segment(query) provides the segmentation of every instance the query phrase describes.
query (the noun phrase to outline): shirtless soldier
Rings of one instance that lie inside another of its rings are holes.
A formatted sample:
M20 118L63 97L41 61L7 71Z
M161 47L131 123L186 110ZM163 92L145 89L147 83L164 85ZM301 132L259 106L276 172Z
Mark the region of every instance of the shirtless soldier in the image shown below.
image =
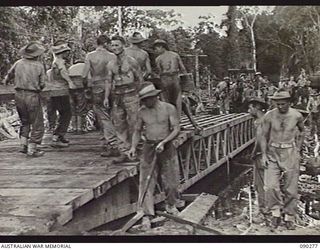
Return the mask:
M265 204L264 177L264 173L265 169L262 165L262 156L260 144L260 140L262 132L262 127L264 112L268 106L266 102L262 98L252 97L248 102L249 107L248 111L254 118L254 125L256 133L256 138L254 147L251 155L254 162L254 166L253 179L255 191L257 192L259 210L254 218L254 223L260 223L264 220L266 213Z
M162 95L162 100L170 103L176 106L178 112L178 116L180 120L180 118L182 107L182 95L179 77L179 73L185 74L187 73L183 63L179 55L174 52L169 50L167 43L163 40L160 39L155 41L153 45L155 52L160 55L156 59L156 64L159 74L160 74Z
M112 124L110 114L110 110L105 108L103 104L105 95L106 82L107 76L107 64L112 60L117 57L105 48L110 39L105 35L100 35L97 39L97 46L96 50L91 52L86 55L85 66L82 74L83 82L84 86L88 86L92 89L92 93L93 109L98 119L100 126L103 130L104 140L104 144L106 151L102 152L101 156L104 157L113 156L117 156L117 152L114 145L110 142L115 138L114 128ZM89 74L91 75L91 79L88 83L88 78Z
M179 170L178 159L176 150L171 142L178 134L180 130L178 117L176 108L171 104L158 100L158 94L162 91L156 89L151 82L144 82L144 85L139 94L142 105L139 110L137 123L134 131L132 146L129 152L130 157L135 157L136 152L136 148L140 140L143 127L145 128L145 140L143 148L143 154L140 166L140 178L139 197L141 197L151 170L154 157L156 157L155 165L157 163L155 170L152 174L150 183L146 193L144 201L140 205L145 215L143 222L144 226L150 221L149 217L154 215L154 200L153 196L157 178L160 174L164 189L166 193L166 209L168 213L177 213L176 205L178 193L177 189L179 182Z
M114 36L111 40L111 47L116 57L115 59L110 61L107 66L108 75L107 80L107 85L105 89L105 98L104 103L105 107L109 107L109 97L111 96L112 103L110 104L112 121L114 125L117 137L119 138L118 151L122 154L113 163L119 163L128 160L127 156L127 152L130 148L132 139L133 130L137 120L137 115L139 107L139 100L138 91L143 80L142 74L138 62L132 57L127 55L124 51L125 39L120 36Z
M277 228L281 220L281 210L285 215L284 219L287 229L294 230L295 228L294 222L297 208L299 170L299 154L304 137L304 133L303 116L296 110L290 107L290 94L286 91L278 91L270 98L275 102L276 108L266 113L263 122L263 132L260 140L262 155L262 161L265 168L265 184L266 202L267 208L271 210L272 214L271 227ZM283 190L284 200L281 193L280 186L280 180L283 175L284 179L284 186ZM297 136L297 127L300 132Z
M134 32L132 36L128 40L131 44L131 46L125 49L125 53L130 56L134 58L138 62L142 72L144 80L145 79L146 79L151 75L151 71L152 71L150 62L149 55L146 51L140 48L141 45L146 39L142 37L142 35L138 32Z

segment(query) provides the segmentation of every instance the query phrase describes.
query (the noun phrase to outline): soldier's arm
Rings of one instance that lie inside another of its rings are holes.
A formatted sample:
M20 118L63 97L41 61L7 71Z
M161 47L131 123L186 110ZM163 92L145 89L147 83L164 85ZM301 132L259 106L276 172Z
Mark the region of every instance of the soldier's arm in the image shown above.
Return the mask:
M110 61L107 65L107 76L105 82L105 99L108 99L112 88L112 85L114 74L112 70L113 65L113 61Z
M143 82L144 81L142 72L140 66L136 60L132 60L131 65L132 66L135 77L137 79L138 85L138 89L140 89L141 85Z
M161 143L164 145L168 142L172 140L179 134L180 130L179 120L177 110L173 105L169 105L167 109L169 113L169 119L171 127L173 129L171 132Z
M45 82L46 76L45 70L42 64L41 66L39 78L39 86L41 90L44 89L45 85Z
M161 65L159 57L157 57L155 61L156 65L156 70L158 74L161 74L162 70L161 69Z
M177 54L177 58L180 71L181 72L184 74L188 73L187 72L185 67L182 61L180 56L178 55Z
M269 132L271 127L270 120L270 114L267 113L264 118L262 124L261 128L258 132L257 130L257 139L260 144L261 150L263 155L266 155L267 151L267 143L269 139Z
M59 63L61 62L57 63L56 64L58 69L60 73L62 78L68 82L69 87L73 85L73 83L70 77L69 76L69 75L64 63Z
M139 111L138 114L137 122L136 122L133 135L132 140L131 150L135 151L138 144L141 138L141 133L143 126L143 122L141 114L141 111Z
M305 131L303 117L299 112L298 114L298 119L297 126L300 132L297 138L297 144L298 150L300 150L302 146L303 140L304 142Z
M148 54L146 52L146 60L145 64L146 68L146 76L150 75L152 72L151 64L150 59Z
M83 83L84 87L87 87L88 83L88 77L90 69L90 61L88 55L87 55L85 59L85 63L84 61L85 64L82 74Z

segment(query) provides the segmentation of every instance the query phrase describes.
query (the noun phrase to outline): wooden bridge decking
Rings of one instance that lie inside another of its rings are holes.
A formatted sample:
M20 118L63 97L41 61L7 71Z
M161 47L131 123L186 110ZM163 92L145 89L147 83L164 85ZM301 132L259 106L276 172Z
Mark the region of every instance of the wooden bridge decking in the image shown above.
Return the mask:
M29 158L18 152L19 145L18 140L7 140L0 143L0 235L43 234L78 234L82 231L86 231L116 219L136 212L137 206L137 170L138 162L111 165L112 158L104 158L100 157L101 147L100 135L96 131L82 135L67 135L70 140L70 147L62 149L53 148L50 146L51 136L46 135L41 146L46 153L44 157L36 158ZM203 115L195 116L195 120L205 129L200 135L195 135L189 122L186 118L182 116L181 125L185 128L173 142L178 151L181 182L179 190L183 191L226 162L230 160L253 142L252 119L248 114L231 114L229 115ZM158 190L155 198L156 204L164 199L163 190Z
M106 159L100 156L101 150L99 135L97 132L83 135L67 135L70 139L70 148L58 149L53 148L49 145L50 137L46 136L42 147L46 152L45 156L38 158L29 158L18 152L19 145L17 140L7 140L0 143L0 234L5 235L38 232L49 232L54 223L58 222L59 224L63 225L72 220L74 211L78 208L91 201L98 198L107 192L107 190L128 178L136 175L137 171L136 167L137 163L132 163L124 165L110 165L111 158Z

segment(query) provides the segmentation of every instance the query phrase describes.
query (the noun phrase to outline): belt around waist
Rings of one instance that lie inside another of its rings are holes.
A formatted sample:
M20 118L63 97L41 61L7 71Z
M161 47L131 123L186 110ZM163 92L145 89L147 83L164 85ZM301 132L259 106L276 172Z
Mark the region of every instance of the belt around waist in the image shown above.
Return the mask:
M39 93L42 91L40 90L35 90L27 89L15 88L16 91L22 91L35 93Z
M289 143L277 143L273 142L269 144L271 145L270 146L277 148L292 148L296 146L295 142Z
M161 142L163 140L148 140L148 138L145 142L145 143L150 144L157 144Z
M136 91L136 86L128 85L117 85L119 86L114 85L112 91L112 92L116 94L129 93Z

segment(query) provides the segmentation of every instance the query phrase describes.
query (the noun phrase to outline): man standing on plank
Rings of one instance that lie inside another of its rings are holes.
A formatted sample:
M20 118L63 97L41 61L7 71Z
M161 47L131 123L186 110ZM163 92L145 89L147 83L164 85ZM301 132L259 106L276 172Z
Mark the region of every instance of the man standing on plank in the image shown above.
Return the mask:
M162 90L157 90L151 82L144 82L144 85L139 94L142 105L139 110L138 117L133 137L132 146L129 152L129 157L135 157L136 153L136 148L140 140L142 131L144 127L145 139L143 147L143 154L140 166L140 174L139 199L140 203L145 191L145 198L140 205L145 215L143 225L150 224L150 216L154 216L154 192L158 176L161 176L162 185L166 194L166 209L168 213L176 214L178 212L176 205L178 196L179 172L179 166L177 152L172 143L172 141L178 134L180 130L179 121L176 108L172 104L160 101L157 97ZM150 179L149 186L146 187L149 178ZM153 172L150 171L155 167Z
M276 108L267 112L263 120L263 132L260 140L262 155L262 161L265 168L265 184L266 204L267 208L271 210L272 216L271 227L277 228L281 220L281 211L285 215L284 219L287 229L291 230L295 230L295 216L297 211L298 189L299 167L300 151L304 137L304 127L302 114L295 109L290 107L290 94L286 91L278 91L270 98L275 102ZM284 187L282 195L280 187L280 181L284 176ZM297 137L297 127L300 132Z
M39 157L45 153L37 149L37 145L41 144L44 133L44 128L43 113L40 94L45 85L45 72L43 64L38 61L39 57L44 53L45 49L39 42L31 42L19 51L23 58L17 61L11 68L3 81L4 84L14 78L15 98L17 109L21 122L20 133L21 147L20 152L25 153L31 157Z

